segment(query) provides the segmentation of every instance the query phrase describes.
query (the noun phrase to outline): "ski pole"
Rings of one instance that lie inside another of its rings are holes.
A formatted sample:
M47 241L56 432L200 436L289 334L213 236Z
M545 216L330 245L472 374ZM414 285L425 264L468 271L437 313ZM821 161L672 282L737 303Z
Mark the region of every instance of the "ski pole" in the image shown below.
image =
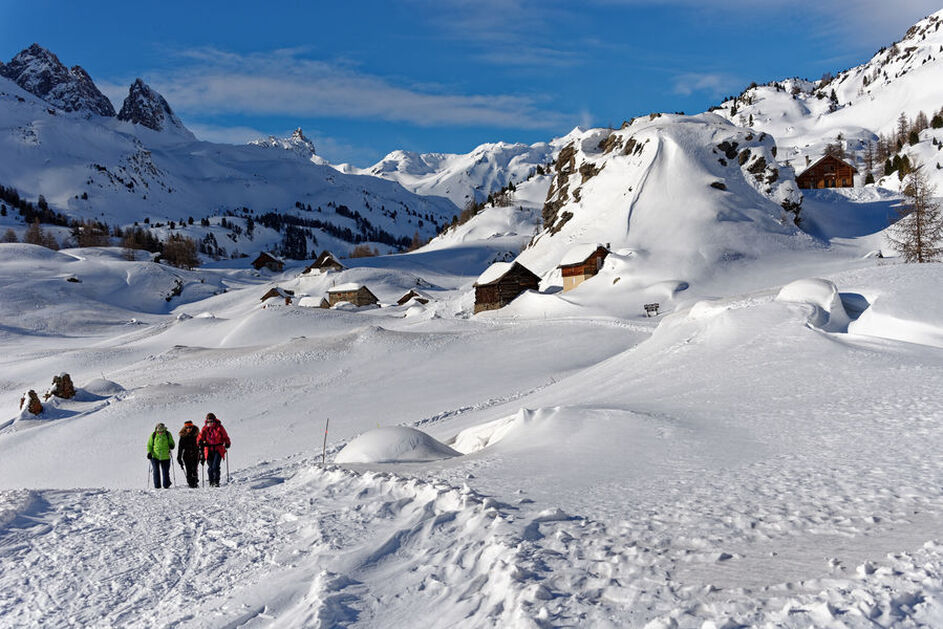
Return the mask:
M226 462L227 474L227 484L229 484L231 479L230 480L229 462L228 451L226 452L227 456L225 458Z
M205 461L201 461L200 464L201 470L201 474L202 486L204 489L206 484L205 477Z

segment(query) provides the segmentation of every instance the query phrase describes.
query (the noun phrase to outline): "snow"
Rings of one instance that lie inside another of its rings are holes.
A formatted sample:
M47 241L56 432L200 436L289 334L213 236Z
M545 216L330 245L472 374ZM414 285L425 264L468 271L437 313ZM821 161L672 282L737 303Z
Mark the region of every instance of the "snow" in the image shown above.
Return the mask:
M53 209L75 218L92 218L125 228L149 218L153 233L165 239L170 233L169 220L179 223L175 231L198 241L211 234L225 251L224 257L249 255L281 245L283 235L258 223L250 235L242 208L252 209L252 217L273 210L324 223L361 235L361 223L348 214L356 211L374 228L406 242L418 231L422 237L431 237L459 211L447 198L418 196L396 183L375 177L343 173L292 150L254 145L236 146L199 141L170 123L162 132L111 117L48 113L49 104L26 92L11 81L0 77L0 181L35 203L42 194ZM308 238L308 251L327 248L342 253L355 246L320 228L311 228L316 240ZM0 228L14 227L22 237L22 226L9 217L0 221ZM385 242L368 243L385 252L398 247ZM240 233L220 225L224 218L239 227ZM210 219L209 227L200 225L202 217ZM191 216L196 223L184 225Z
M776 161L771 138L708 115L645 117L620 130L575 130L556 151L573 144L573 172L560 176L570 193L559 209L573 214L554 234L542 229L539 208L558 172L517 185L518 207L490 207L416 252L345 260L349 267L333 275L300 276L301 262L274 279L312 305L331 288L366 285L386 304L415 287L433 299L426 305L323 309L257 301L274 280L235 260L179 270L109 248L50 250L31 245L0 243L0 626L180 626L524 627L941 626L943 617L943 264L908 265L893 256L876 257L899 195L875 185L839 191L805 191L802 231L782 220L780 203L796 196L791 169ZM232 440L223 487L189 490L177 475L171 490L150 490L144 443L157 421L172 429L210 411L220 417ZM542 291L529 291L503 309L472 317L475 283L499 278L516 260L542 275ZM564 295L556 265L574 246L611 241L612 249L598 275ZM47 399L44 416L28 417L17 406L24 391L46 392L53 375L69 372L77 386L76 399ZM242 147L221 152L285 161L288 179L315 166L280 148ZM718 147L726 140L751 151L741 164ZM612 136L642 147L626 153L599 147ZM646 318L643 304L659 301L660 316ZM106 126L96 133L107 147L114 138Z
M807 304L813 308L813 313L810 319L810 325L832 331L844 331L848 329L849 319L842 303L837 287L831 281L822 279L804 279L795 281L783 287L776 297L777 301Z
M485 285L498 280L503 277L506 273L510 271L514 263L510 262L495 262L488 267L478 278L476 282L477 285Z
M420 430L402 426L391 426L373 429L352 439L335 457L335 463L396 463L429 461L457 456L459 453Z
M605 245L600 243L587 244L577 245L568 250L566 254L561 258L558 264L560 266L579 264L583 262L600 247L605 247Z
M341 292L356 291L363 287L363 285L355 282L349 282L334 286L328 289L328 293L337 292Z

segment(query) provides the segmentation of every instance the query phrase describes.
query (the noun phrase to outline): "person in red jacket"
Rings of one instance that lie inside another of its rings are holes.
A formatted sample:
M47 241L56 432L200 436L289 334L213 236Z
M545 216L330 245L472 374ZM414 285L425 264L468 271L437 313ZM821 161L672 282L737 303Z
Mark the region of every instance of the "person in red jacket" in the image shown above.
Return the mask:
M213 413L208 413L203 427L198 438L198 444L203 450L203 454L207 463L210 486L218 487L220 483L221 463L231 445L229 437L224 427Z

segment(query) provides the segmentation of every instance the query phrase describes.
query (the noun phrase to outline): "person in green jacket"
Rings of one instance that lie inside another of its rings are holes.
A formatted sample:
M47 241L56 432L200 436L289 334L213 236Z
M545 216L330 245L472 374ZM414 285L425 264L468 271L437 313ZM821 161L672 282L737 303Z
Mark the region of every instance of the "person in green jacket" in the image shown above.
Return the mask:
M176 446L172 436L163 423L158 423L155 428L147 443L147 457L151 462L153 472L154 488L169 488L172 484L170 478L171 455L170 451ZM161 485L161 474L164 478Z

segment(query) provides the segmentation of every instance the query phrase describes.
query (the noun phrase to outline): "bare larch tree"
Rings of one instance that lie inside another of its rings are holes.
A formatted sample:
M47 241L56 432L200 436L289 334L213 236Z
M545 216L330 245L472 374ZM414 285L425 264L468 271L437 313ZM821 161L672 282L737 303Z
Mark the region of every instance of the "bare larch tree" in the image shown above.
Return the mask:
M916 165L908 176L907 186L904 191L905 200L898 211L900 218L888 231L888 239L893 247L900 253L905 262L914 262L921 263L938 261L943 253L943 214L941 214L940 203L934 197L936 190L929 182L927 177L920 165Z

